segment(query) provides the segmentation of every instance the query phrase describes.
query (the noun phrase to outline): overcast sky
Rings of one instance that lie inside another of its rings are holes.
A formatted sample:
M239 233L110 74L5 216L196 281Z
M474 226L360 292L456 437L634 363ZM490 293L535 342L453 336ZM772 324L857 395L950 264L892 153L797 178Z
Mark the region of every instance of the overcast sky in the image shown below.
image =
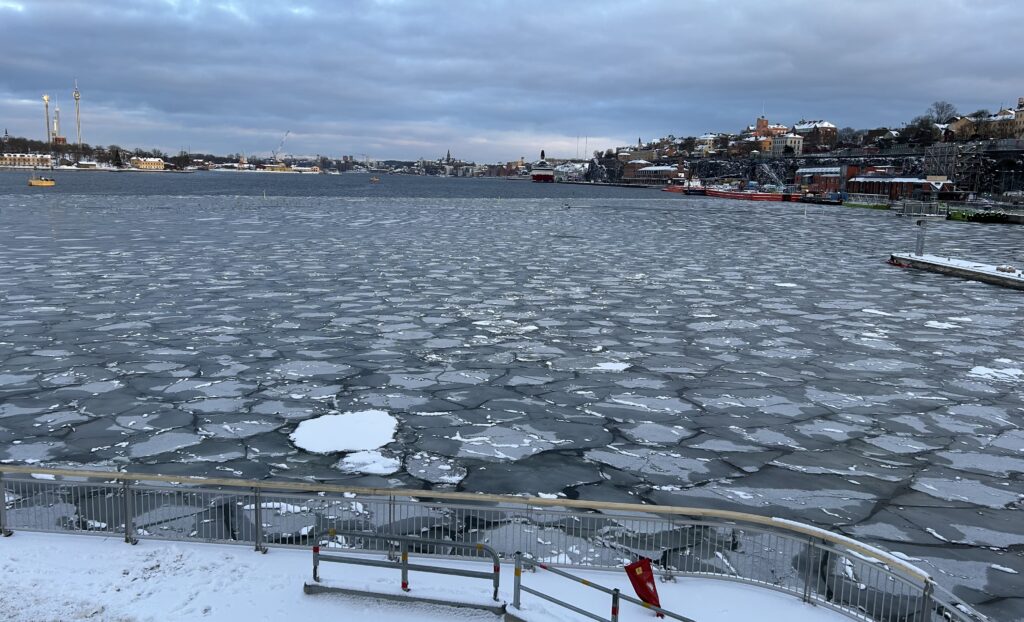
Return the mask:
M536 157L543 147L550 156L563 157L672 134L680 137L712 131L738 131L765 111L770 121L791 124L801 119L827 119L842 127L898 126L923 112L934 100L948 100L964 112L1013 104L1024 94L1023 5L1020 0L795 0L535 1L269 0L0 0L0 125L16 135L45 139L42 95L47 92L61 107L64 134L74 141L73 82L77 77L82 94L83 141L91 144L221 153L269 154L290 130L284 153L383 158L435 158L451 149L452 155L484 163Z

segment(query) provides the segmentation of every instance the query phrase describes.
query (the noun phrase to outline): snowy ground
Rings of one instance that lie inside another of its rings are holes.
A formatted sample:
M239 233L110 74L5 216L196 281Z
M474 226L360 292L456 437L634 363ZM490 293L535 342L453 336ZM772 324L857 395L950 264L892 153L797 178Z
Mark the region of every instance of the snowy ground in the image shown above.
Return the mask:
M11 622L88 621L283 620L371 619L375 622L495 621L497 616L469 610L382 601L347 596L303 594L303 583L311 580L311 552L297 549L273 549L265 556L239 546L147 541L132 547L112 538L20 532L0 540L0 619ZM828 609L804 604L798 598L763 589L707 579L680 579L674 583L657 584L663 606L700 622L730 622L756 619L762 622L836 622L849 619ZM414 594L432 598L480 602L489 600L490 584L486 581L412 572L409 582ZM400 594L398 571L323 563L320 570L324 584ZM547 573L524 573L524 584L607 616L611 598ZM522 616L532 622L556 622L586 619L524 594ZM624 573L588 572L580 574L593 582L633 594ZM630 604L623 604L621 621L654 619L652 613ZM500 599L512 603L512 568L503 566ZM474 564L471 569L486 570L486 565Z

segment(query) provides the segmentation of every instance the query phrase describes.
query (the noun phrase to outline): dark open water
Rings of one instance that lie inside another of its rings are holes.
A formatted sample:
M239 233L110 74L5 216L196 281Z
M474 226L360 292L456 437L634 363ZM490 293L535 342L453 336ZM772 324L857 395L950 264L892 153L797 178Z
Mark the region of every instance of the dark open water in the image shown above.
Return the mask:
M718 507L763 513L817 524L901 552L997 619L1024 619L1024 293L885 265L888 252L913 248L912 225L881 211L686 198L653 191L493 180L386 177L376 186L365 176L56 172L56 189L28 189L26 173L0 172L0 461L53 465L114 465L135 471L347 481L372 486L451 487L473 491L560 494L575 498ZM371 410L385 412L397 425L395 441L359 454L306 452L290 437L300 422L331 414ZM982 261L1024 263L1024 226L929 223L928 250Z

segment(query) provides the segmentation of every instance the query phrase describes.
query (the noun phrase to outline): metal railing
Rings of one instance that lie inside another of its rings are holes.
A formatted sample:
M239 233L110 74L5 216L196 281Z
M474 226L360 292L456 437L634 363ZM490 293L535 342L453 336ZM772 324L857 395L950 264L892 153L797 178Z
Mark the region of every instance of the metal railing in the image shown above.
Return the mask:
M911 217L938 217L945 218L948 214L949 210L947 204L933 201L905 200L901 200L892 204L890 208L896 215Z
M486 579L491 579L493 588L492 600L499 601L500 560L496 550L481 543L463 543L441 540L402 536L369 534L355 531L347 531L336 535L352 538L357 541L361 539L376 539L389 543L398 542L400 557L397 562L347 556L331 553L321 553L320 546L313 546L313 579L316 583L321 581L319 574L319 563L323 561L377 567L401 569L401 590L409 592L409 570L438 574ZM493 560L492 572L489 573L452 568L409 563L409 544L425 546L461 549L487 553Z
M608 588L546 564L537 562L534 566L549 572L607 594L611 596L610 618L607 619L540 591L528 587L522 584L522 574L523 566L521 553L517 552L515 556L513 604L514 608L521 609L521 593L525 592L589 618L602 622L618 622L621 599L651 610L662 615L658 617L666 617L685 622L694 622L694 620L622 593L618 588Z
M884 622L976 621L986 619L936 585L927 573L884 551L818 528L776 518L722 510L436 491L365 488L306 482L274 482L0 465L0 483L5 502L0 505L0 531L20 530L116 536L130 542L146 538L245 544L264 551L267 546L356 546L360 551L391 553L387 538L349 538L345 532L386 536L410 536L445 542L419 554L450 555L461 543L485 543L509 561L517 550L530 562L569 567L618 570L639 557L650 557L662 571L742 582L780 591L831 608L857 619ZM474 549L466 557L480 556Z
M890 198L886 195L880 194L848 193L844 203L848 204L853 204L874 206L875 205L888 206L890 203Z

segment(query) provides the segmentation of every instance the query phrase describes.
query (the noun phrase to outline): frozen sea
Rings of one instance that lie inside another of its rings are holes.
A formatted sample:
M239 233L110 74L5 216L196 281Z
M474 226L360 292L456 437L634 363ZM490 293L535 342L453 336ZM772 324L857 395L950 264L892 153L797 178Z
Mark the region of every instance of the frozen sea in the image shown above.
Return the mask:
M387 177L373 186L361 175L319 176L198 173L192 175L58 171L56 189L29 189L24 173L0 172L0 462L116 466L130 471L331 481L356 484L562 495L571 498L715 507L775 515L819 525L902 553L998 621L1024 617L1024 292L885 265L889 252L914 248L913 224L884 212L839 207L749 203L673 195L650 190L536 184L506 180ZM927 232L927 252L995 263L1024 264L1024 226L931 222ZM383 425L338 448L303 441L302 421L383 419Z

